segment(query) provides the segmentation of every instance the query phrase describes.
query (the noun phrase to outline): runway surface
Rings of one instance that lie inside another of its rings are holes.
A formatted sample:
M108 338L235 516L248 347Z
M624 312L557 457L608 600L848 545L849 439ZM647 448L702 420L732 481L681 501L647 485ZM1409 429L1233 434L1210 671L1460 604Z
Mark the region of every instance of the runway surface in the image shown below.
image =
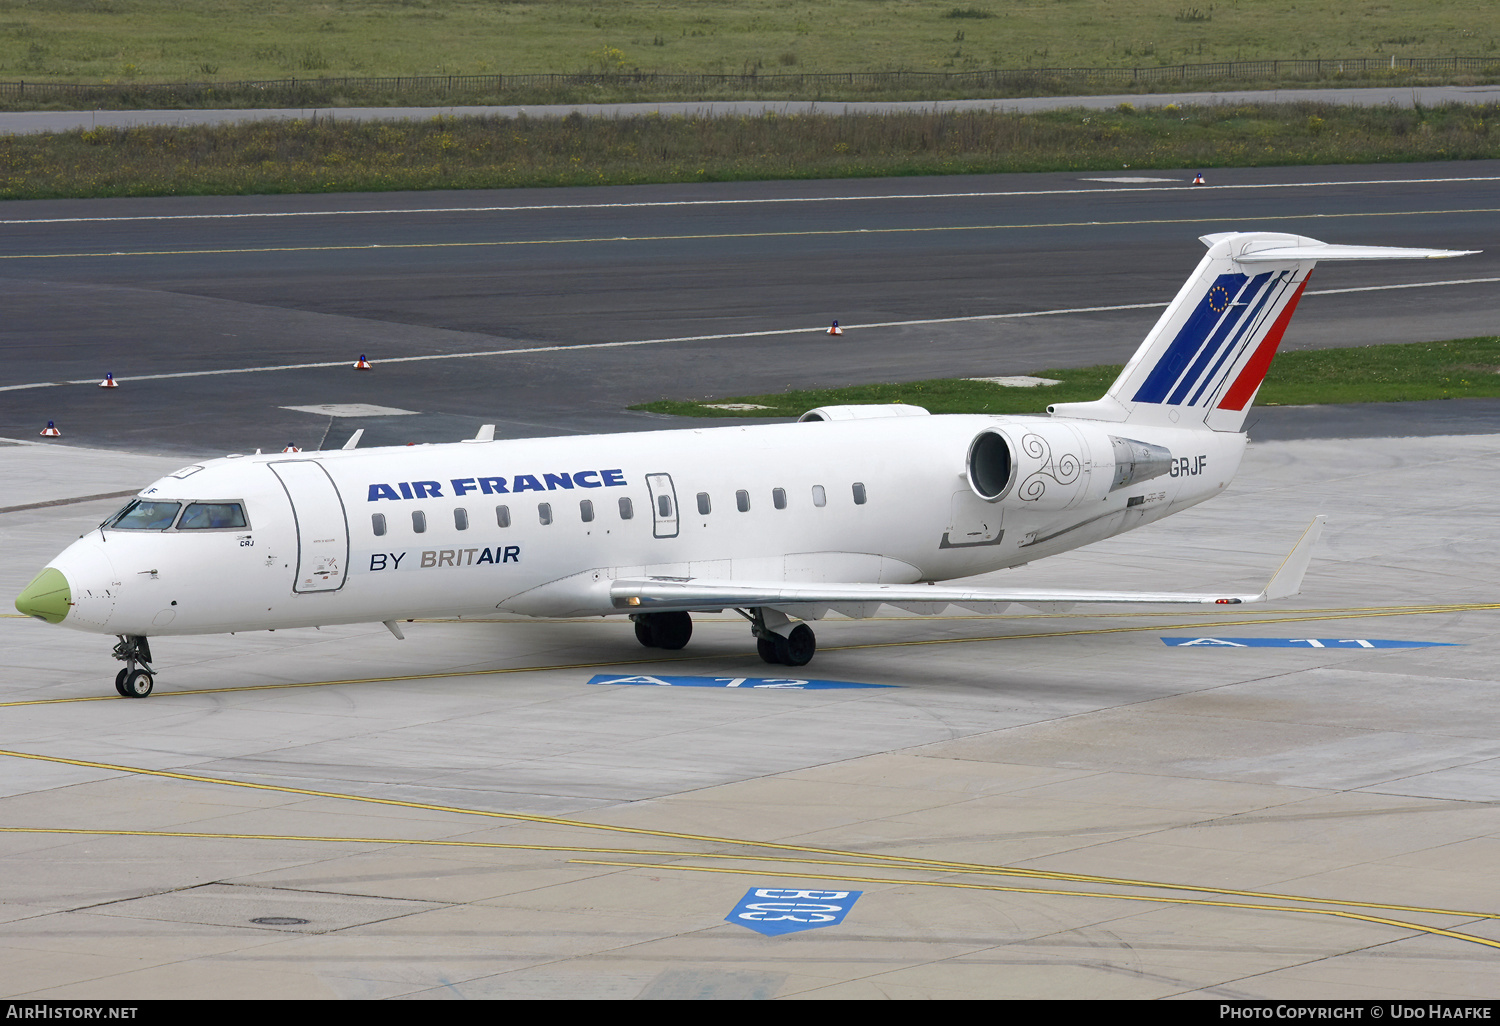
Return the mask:
M1124 361L1201 256L1199 235L1229 230L1276 229L1339 242L1487 250L1460 260L1319 268L1286 341L1289 348L1443 339L1493 333L1500 281L1500 162L1216 171L1206 186L1188 186L1192 172L1106 175L1060 174L498 192L34 202L7 204L0 219L0 279L8 309L0 331L0 436L33 437L52 419L71 442L148 451L215 452L333 444L364 426L367 444L455 439L495 422L501 437L653 427L662 422L623 409L636 402L942 376L982 376ZM418 415L337 422L282 407L363 402ZM123 385L112 393L94 387L109 372ZM349 369L362 353L376 364L369 374ZM823 333L835 318L848 328L838 339Z
M399 642L378 625L153 641L158 691L144 701L114 695L110 640L0 613L0 993L9 998L651 998L942 997L1494 999L1500 925L1492 881L1500 818L1495 506L1500 493L1500 401L1255 410L1245 468L1223 496L1158 525L1000 575L1008 586L1257 590L1313 514L1329 516L1300 598L1251 613L909 617L819 621L816 677L884 689L663 687L648 680L677 674L737 682L766 672L740 619L702 615L682 653L641 649L625 621L412 622ZM1198 234L1263 225L1343 242L1487 249L1465 260L1319 269L1287 337L1293 347L1444 338L1495 332L1500 163L1226 172L1207 185L1095 182L1076 175L494 193L10 204L0 225L0 436L0 593L9 601L50 557L153 479L199 456L299 444L455 440L492 421L503 436L680 425L622 409L640 399L1123 361L1199 258ZM842 923L767 937L729 917L750 889L856 895ZM284 406L372 402L414 414L330 419ZM49 417L65 431L57 444L35 437Z

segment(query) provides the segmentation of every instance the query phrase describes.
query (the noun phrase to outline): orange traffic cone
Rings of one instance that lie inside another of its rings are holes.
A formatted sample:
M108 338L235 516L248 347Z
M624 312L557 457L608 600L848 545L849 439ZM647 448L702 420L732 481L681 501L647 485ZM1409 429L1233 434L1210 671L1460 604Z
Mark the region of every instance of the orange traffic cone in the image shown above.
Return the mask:
M1192 184L1195 185L1204 185L1205 183L1202 172L1195 174Z
M60 437L60 432L56 427L54 422L49 419L47 426L39 433L43 437Z
M286 447L281 451L284 453L297 453L302 451L292 443L288 443Z
M106 378L100 382L99 387L104 388L115 388L119 387L113 378L112 373L107 373Z
M372 369L372 366L367 359L365 354L361 354L357 362L353 365L355 370L367 370Z
M844 334L842 329L841 329L837 320L834 320L830 328L828 329L827 334L836 336Z

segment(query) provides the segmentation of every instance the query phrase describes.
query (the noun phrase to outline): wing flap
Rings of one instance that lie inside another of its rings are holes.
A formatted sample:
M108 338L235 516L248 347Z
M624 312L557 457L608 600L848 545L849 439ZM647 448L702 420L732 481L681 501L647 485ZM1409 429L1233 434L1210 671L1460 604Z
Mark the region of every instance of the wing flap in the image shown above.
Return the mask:
M999 612L1012 605L1064 610L1074 605L1237 605L1284 599L1297 594L1325 519L1319 515L1309 526L1263 590L1256 595L1221 592L1152 592L1019 588L971 588L920 584L818 583L709 579L624 578L610 583L611 604L620 611L640 612L767 607L819 614L831 609L856 617L871 616L879 605L891 606L918 615L937 615L952 607L983 613Z

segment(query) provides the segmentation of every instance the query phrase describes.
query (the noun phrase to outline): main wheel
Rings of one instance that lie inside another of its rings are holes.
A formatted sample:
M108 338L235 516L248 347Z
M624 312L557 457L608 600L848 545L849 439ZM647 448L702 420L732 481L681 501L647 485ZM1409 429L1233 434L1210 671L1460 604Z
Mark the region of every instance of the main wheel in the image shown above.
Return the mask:
M789 666L802 666L810 662L816 650L816 641L814 632L804 623L796 626L786 638L785 645L781 647L782 661Z
M128 668L122 668L118 673L115 679L115 686L117 693L123 697L129 697L126 687L127 678L130 671Z
M147 697L152 692L154 685L153 675L149 671L142 669L137 669L128 673L122 692L126 697L139 698Z
M781 660L777 652L777 646L769 640L764 638L757 638L756 641L758 653L764 662L775 665L781 664Z
M640 644L648 648L659 647L652 621L649 614L634 620L635 635Z
M693 627L690 615L686 612L668 612L670 613L653 614L656 621L654 625L656 642L659 647L669 650L680 650L690 641Z

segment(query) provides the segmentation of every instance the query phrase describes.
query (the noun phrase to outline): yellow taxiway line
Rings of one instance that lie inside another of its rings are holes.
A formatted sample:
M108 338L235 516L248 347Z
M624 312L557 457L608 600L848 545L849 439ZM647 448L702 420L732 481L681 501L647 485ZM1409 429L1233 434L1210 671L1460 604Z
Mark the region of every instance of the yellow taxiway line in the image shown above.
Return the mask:
M757 876L775 876L849 883L928 886L1051 896L1090 897L1118 900L1318 915L1357 920L1436 935L1500 949L1500 941L1426 925L1341 910L1182 898L1167 898L1145 895L1088 893L1064 890L944 881L906 880L838 875L796 874L773 871L756 871ZM746 870L709 867L675 866L656 864L577 859L569 861L579 864L656 870L671 869L694 872L746 875Z
M422 839L215 832L41 827L0 827L0 833L141 837L225 840L263 840L292 842L426 846L526 851L712 859L840 867L863 870L886 869L911 872L936 870L973 875L1004 876L1112 886L1217 894L1238 897L1484 919L1500 919L1497 913L1330 898L1322 898L1274 892L1193 885L1006 866L963 863L843 851L844 857L864 860L857 862L799 856L613 848L598 846L526 844L443 839ZM1064 893L1111 898L1111 893L1077 891ZM755 846L760 842L737 840L736 845ZM666 865L650 864L657 868L682 868ZM578 823L598 829L609 829L592 824ZM825 850L807 848L811 853Z

